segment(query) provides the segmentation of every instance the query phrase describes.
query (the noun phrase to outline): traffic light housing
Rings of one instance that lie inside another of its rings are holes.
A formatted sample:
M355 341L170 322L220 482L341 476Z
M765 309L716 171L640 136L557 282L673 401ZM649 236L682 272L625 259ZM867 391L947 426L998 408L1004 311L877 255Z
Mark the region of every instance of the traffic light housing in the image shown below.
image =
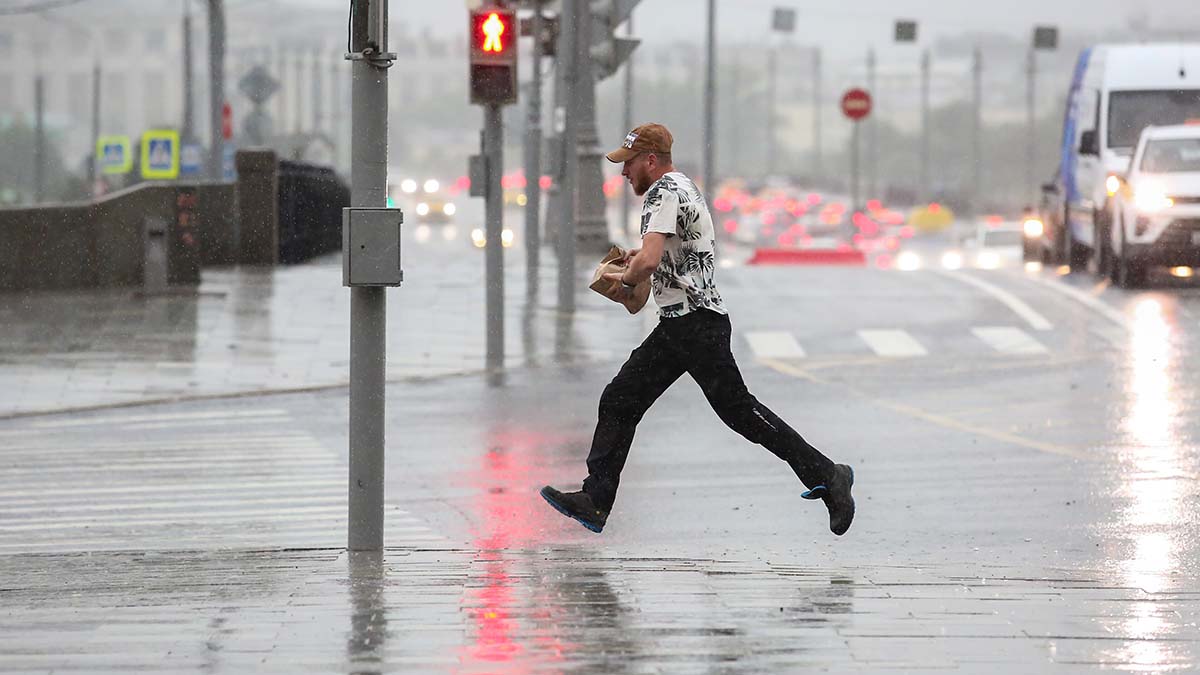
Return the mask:
M626 62L640 42L639 39L616 36L617 27L628 19L635 7L642 0L590 0L587 6L591 16L591 30L589 52L597 81L610 77Z
M518 25L515 11L500 7L486 6L470 11L469 37L470 41L469 75L471 103L501 105L511 104L517 102Z

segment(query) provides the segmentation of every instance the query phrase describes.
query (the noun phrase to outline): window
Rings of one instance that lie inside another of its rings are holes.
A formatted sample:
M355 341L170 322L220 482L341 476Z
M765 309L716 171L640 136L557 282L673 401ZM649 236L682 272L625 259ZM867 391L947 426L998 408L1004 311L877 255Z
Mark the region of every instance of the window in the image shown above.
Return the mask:
M15 103L13 93L13 75L5 73L0 73L0 116L15 112Z
M1132 91L1112 92L1109 97L1108 124L1108 148L1131 148L1136 145L1142 130L1147 126L1153 125L1157 126L1179 124L1194 118L1200 118L1200 90L1159 90L1155 91Z
M121 133L129 130L126 105L127 96L125 75L121 73L105 73L102 100L104 112L104 127L101 133Z
M1200 138L1168 139L1149 141L1144 151L1140 169L1146 173L1200 172Z
M14 49L14 38L8 33L0 33L0 57L11 57Z
M90 73L71 73L68 79L67 104L67 111L76 122L90 120L91 112L91 102L92 90Z

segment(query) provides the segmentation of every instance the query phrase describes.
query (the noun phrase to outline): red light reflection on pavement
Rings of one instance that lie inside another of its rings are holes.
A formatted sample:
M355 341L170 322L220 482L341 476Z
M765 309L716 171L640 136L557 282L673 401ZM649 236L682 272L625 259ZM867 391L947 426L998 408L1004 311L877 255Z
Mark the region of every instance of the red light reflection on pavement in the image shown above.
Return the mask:
M473 633L461 651L457 673L505 673L520 675L552 669L576 648L562 640L553 627L561 623L558 618L565 610L546 597L540 597L540 585L536 582L537 572L523 569L523 557L507 553L512 550L535 549L545 544L543 533L557 524L559 517L537 495L541 480L562 457L549 451L567 444L568 438L521 430L499 430L487 435L477 469L466 473L467 486L474 495L468 514L472 522L473 547L480 551L477 564L483 564L484 574L468 587L462 601L462 610L471 620Z

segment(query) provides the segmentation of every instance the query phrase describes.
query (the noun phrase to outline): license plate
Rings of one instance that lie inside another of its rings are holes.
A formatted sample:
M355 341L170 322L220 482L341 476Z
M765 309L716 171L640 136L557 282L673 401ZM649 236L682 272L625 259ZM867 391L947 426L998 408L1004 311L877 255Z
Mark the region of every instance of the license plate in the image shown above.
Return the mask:
M1191 234L1191 244L1200 246L1200 231L1193 231Z

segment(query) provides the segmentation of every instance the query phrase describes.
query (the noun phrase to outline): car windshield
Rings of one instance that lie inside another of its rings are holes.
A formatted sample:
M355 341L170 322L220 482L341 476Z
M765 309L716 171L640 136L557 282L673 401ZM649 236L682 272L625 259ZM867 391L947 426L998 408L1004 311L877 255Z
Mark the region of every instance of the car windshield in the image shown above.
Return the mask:
M1149 141L1143 153L1140 169L1146 173L1200 172L1200 138L1190 138L1188 139L1166 139Z
M983 244L985 247L1008 246L1022 245L1022 232L1014 230L997 230L995 231L989 231L984 234Z
M1152 125L1163 126L1183 123L1190 119L1200 118L1200 90L1160 90L1156 91L1136 91L1114 92L1109 96L1108 129L1108 148L1131 148L1135 146L1143 128Z

